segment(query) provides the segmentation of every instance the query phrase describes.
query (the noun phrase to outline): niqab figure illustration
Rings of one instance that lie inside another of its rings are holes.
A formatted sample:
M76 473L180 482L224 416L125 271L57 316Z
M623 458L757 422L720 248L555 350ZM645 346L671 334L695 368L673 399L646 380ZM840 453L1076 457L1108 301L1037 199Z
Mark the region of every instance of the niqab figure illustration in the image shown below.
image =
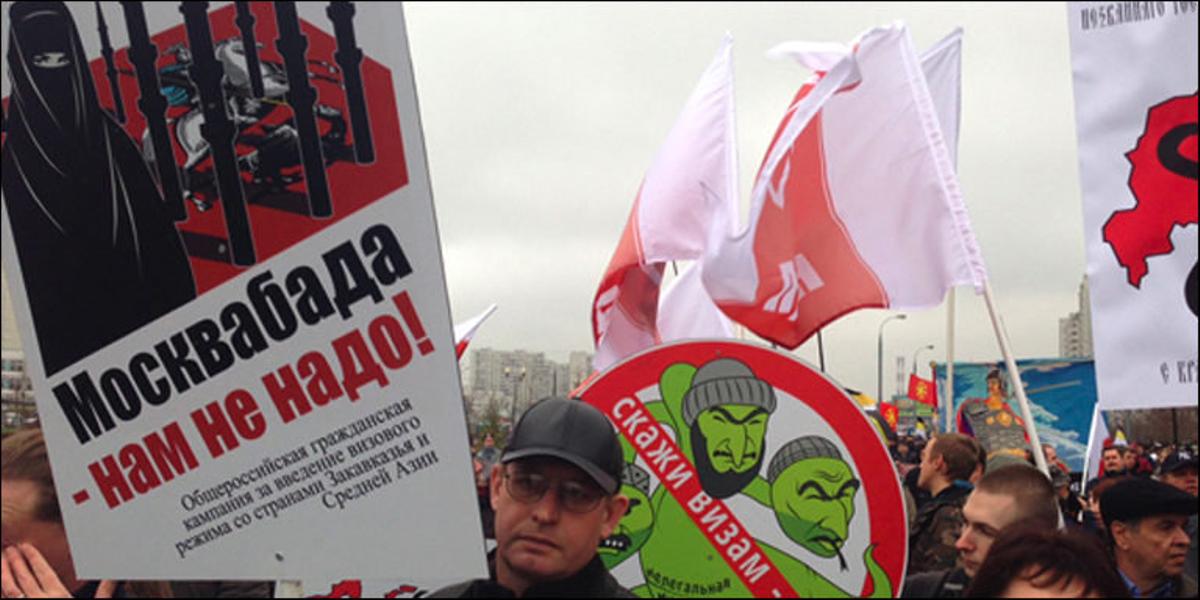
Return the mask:
M187 254L140 150L129 136L101 107L75 22L63 2L15 2L9 12L9 46L7 56L12 91L8 107L7 136L2 153L4 201L37 334L37 344L49 376L195 298L196 288Z

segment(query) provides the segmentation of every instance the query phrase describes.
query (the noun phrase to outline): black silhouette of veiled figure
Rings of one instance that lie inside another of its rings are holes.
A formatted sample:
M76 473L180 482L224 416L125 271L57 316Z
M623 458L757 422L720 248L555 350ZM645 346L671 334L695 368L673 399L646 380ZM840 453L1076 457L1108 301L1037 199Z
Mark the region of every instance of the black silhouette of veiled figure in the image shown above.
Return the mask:
M75 22L62 2L15 2L8 15L10 41L7 58L12 86L5 143L2 153L4 205L11 227L46 374L53 374L195 298L196 288L184 247L138 147L100 106Z

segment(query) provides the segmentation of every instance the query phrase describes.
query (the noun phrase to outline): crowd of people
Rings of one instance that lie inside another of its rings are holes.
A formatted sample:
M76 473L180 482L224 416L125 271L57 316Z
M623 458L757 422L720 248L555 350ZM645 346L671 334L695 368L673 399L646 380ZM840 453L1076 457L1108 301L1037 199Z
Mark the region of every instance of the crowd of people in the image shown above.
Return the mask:
M946 432L929 439L902 436L890 444L910 507L909 565L902 597L1197 597L1197 459L1195 448L1106 442L1099 476L1075 482L1052 445L1042 446L1051 477L1036 469L1031 453L1024 462L989 464L984 449L971 437Z
M945 432L931 437L901 437L889 442L908 504L909 560L901 597L1197 597L1196 570L1197 459L1194 447L1109 445L1098 477L1081 479L1079 490L1051 445L1044 448L1051 478L1035 468L1032 460L989 464L983 447L972 437ZM538 402L521 417L502 451L489 436L481 441L473 459L486 537L496 542L488 557L489 577L442 588L433 597L633 597L607 570L596 552L627 512L631 500L620 493L624 463L617 436L602 413L585 403L553 398ZM267 582L82 582L75 577L42 432L28 429L5 438L2 449L2 597L270 597L273 587Z

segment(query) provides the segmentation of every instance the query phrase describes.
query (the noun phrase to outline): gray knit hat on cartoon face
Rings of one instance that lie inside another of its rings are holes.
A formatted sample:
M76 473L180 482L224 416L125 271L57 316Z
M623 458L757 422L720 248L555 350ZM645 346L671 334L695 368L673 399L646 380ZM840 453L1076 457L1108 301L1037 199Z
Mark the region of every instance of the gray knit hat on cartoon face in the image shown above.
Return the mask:
M623 484L632 486L640 491L646 496L650 496L650 490L651 480L650 476L644 469L633 463L626 463L623 472Z
M824 437L814 435L797 438L784 445L771 460L768 470L768 481L773 483L778 476L794 463L811 458L829 458L842 459L841 453L833 443Z
M740 361L728 357L708 362L698 369L693 379L691 387L684 397L682 410L685 423L691 427L700 413L715 406L736 404L745 405L757 405L772 414L776 406L776 398L771 385L756 377L749 367Z

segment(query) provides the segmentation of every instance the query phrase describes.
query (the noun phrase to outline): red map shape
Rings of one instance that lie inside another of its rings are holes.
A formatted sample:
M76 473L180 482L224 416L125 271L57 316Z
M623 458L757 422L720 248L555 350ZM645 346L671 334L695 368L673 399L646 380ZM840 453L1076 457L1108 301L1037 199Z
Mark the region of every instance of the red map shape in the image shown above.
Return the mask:
M1129 186L1137 201L1134 208L1116 211L1103 226L1103 238L1112 247L1118 261L1127 271L1128 282L1136 289L1148 272L1147 259L1152 256L1169 254L1175 250L1169 236L1175 227L1197 224L1198 201L1197 174L1197 94L1179 96L1149 108L1145 129L1135 148L1125 155L1132 165Z

